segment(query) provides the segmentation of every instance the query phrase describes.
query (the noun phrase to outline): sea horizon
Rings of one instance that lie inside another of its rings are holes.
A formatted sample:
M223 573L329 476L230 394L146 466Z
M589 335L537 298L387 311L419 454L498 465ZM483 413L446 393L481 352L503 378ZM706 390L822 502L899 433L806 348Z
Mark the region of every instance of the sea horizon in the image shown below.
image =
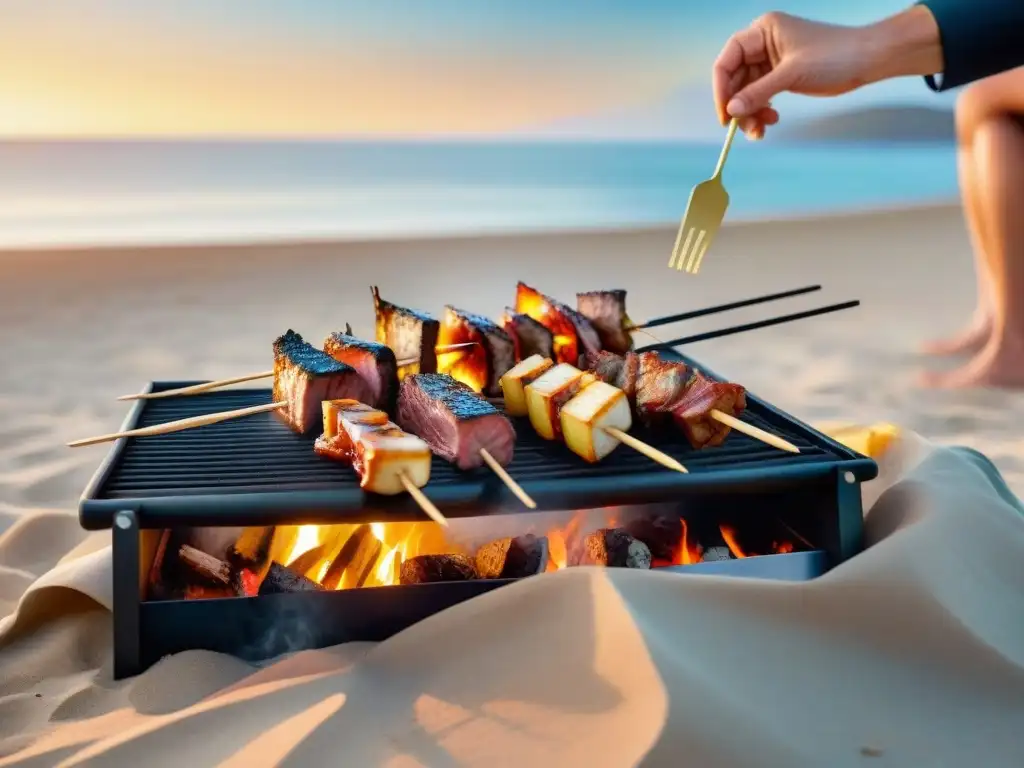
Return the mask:
M0 141L0 249L396 239L656 227L675 224L684 211L691 187L711 175L721 147L710 142L672 141L458 138L373 139L192 137L72 138L33 137ZM731 197L728 221L794 218L945 202L956 197L955 146L943 144L897 144L736 142L723 178Z

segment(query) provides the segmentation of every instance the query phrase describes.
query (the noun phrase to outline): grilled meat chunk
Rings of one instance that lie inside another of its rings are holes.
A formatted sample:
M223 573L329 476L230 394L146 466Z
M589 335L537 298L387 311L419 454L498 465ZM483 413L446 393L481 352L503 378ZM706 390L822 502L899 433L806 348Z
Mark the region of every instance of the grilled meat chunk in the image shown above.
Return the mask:
M686 395L690 381L695 372L682 362L664 360L656 352L651 351L638 354L629 352L628 357L635 358L637 372L635 382L634 407L638 420L649 426L655 426L660 422L667 421L669 415L676 406Z
M437 371L436 350L440 325L439 321L427 313L399 306L381 299L377 287L371 287L374 302L376 321L376 341L391 348L397 360L414 360L419 361L399 367L397 372L399 379L410 373L433 373Z
M438 357L437 372L447 374L478 392L491 396L500 396L500 377L515 365L515 345L508 333L488 318L448 306L445 310L438 343L444 347L452 344L475 343L475 347L442 353Z
M401 384L398 404L397 419L402 428L420 436L434 452L464 470L479 467L483 462L480 450L485 449L503 466L512 461L516 436L511 421L490 403L467 386L444 374L420 374L406 377Z
M597 353L601 348L600 338L596 330L583 315L560 302L545 295L519 281L517 288L515 312L529 316L546 327L553 334L555 358L556 362L580 366L584 353Z
M672 416L677 425L681 428L694 448L714 447L723 443L730 433L730 427L717 421L710 415L712 410L718 410L729 415L738 417L746 407L745 388L738 384L714 381L695 371L682 398L675 403L672 409Z
M651 426L656 426L666 422L670 418L681 428L693 447L700 448L720 445L729 434L730 428L714 419L710 414L715 409L737 417L746 407L745 389L740 385L712 380L681 362L664 360L654 351L638 354L630 352L622 358L607 352L588 357L589 369L597 378L623 389L630 399L638 419Z
M515 345L516 355L516 360L520 361L535 355L551 359L555 358L554 347L554 338L550 330L539 322L525 314L516 313L513 309L507 308L501 320L502 326L512 338Z
M625 393L631 404L635 404L640 361L640 355L631 352L623 356L606 351L601 352L587 356L587 369L593 373L597 378L620 389Z
M407 478L417 487L423 487L429 481L432 455L429 446L419 438L403 431L388 419L387 414L353 400L333 400L322 403L322 410L325 433L315 441L314 449L317 454L336 460L350 463L360 477L360 485L364 490L384 495L396 495L406 491L403 478Z
M351 334L351 328L347 326L345 333L337 332L333 333L324 340L323 350L334 359L354 368L367 384L370 392L367 402L374 407L393 412L397 395L398 383L396 357L391 348L381 343L359 339Z
M577 293L577 311L590 321L600 338L602 349L618 354L625 354L633 349L633 341L628 329L631 324L626 313L626 291L619 289L584 292Z
M365 399L370 395L369 388L354 368L333 358L329 355L305 341L299 334L290 329L273 343L274 364L273 402L286 401L288 406L277 411L290 427L301 434L312 432L321 419L321 401L340 398Z

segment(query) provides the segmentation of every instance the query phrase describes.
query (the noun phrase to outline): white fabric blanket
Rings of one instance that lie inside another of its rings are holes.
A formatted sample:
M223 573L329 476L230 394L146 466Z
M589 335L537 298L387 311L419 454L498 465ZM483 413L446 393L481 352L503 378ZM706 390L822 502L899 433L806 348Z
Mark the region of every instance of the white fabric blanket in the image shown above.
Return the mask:
M985 458L964 449L937 448L905 434L880 458L881 478L865 487L867 551L812 583L797 584L600 569L573 569L524 581L455 607L377 645L355 644L292 656L259 669L217 653L191 652L170 657L131 681L111 681L111 568L107 534L71 534L74 517L21 521L0 537L0 599L11 599L63 541L76 545L24 592L15 612L0 623L0 765L263 766L721 766L841 768L845 766L1024 766L1024 521L1020 505Z

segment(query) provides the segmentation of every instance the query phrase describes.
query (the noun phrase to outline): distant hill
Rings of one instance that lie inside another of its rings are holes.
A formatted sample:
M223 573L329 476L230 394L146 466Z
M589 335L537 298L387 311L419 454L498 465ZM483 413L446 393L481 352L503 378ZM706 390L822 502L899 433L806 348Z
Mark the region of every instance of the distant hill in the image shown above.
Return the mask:
M776 141L870 142L929 142L946 143L955 141L954 115L953 110L914 106L885 106L863 108L836 114L819 116L788 125L784 121L768 135Z

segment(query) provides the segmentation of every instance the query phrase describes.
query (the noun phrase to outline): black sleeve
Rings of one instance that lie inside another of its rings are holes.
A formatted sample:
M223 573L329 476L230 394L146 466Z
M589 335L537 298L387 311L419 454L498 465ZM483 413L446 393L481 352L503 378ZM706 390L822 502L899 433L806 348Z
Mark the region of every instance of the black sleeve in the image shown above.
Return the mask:
M944 91L1024 65L1024 0L923 0L920 4L928 8L933 15L939 28L945 64L941 79L930 76L925 79L933 90Z

